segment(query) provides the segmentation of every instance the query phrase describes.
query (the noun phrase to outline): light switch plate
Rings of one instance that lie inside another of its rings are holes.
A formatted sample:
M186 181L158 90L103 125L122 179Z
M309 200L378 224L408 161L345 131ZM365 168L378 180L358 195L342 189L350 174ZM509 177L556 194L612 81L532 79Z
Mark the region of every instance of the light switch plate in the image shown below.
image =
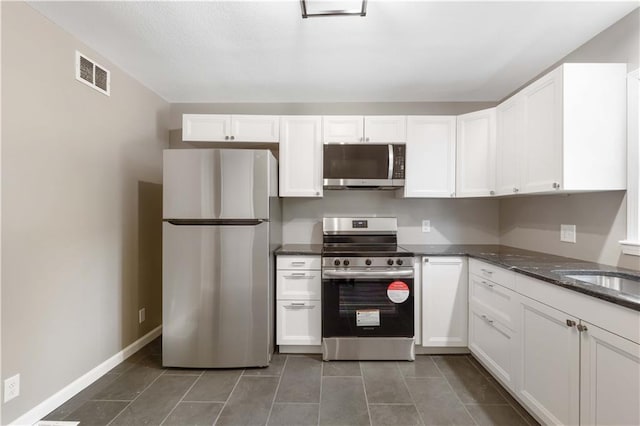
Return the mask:
M431 229L430 220L423 220L422 223L422 232L425 233L431 232Z
M560 240L563 242L576 243L576 225L561 224L560 235Z

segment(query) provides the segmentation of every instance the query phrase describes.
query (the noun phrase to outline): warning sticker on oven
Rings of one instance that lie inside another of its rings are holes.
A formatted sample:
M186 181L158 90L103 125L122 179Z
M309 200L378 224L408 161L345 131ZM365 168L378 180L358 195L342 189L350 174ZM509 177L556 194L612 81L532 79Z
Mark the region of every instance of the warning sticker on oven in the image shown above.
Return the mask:
M367 309L363 310L356 310L356 324L358 327L373 326L380 326L380 311L377 309Z
M389 299L394 303L401 303L405 302L408 298L410 294L409 288L407 284L401 281L395 281L388 285L387 291L387 295Z

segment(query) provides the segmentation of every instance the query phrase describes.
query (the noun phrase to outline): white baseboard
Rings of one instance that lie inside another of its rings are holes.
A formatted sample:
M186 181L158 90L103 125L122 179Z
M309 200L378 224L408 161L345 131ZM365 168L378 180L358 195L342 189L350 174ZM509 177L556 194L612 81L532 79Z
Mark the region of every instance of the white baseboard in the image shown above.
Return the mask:
M12 425L34 425L42 418L74 396L139 350L157 337L161 335L163 326L159 326L91 370L48 398L26 413L8 424Z

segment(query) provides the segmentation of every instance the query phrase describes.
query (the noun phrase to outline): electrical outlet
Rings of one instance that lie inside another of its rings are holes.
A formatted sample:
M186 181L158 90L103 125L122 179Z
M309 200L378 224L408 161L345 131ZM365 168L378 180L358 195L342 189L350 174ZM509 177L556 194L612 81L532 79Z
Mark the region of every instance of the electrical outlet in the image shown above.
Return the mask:
M561 224L560 235L560 240L563 242L576 243L576 225L573 225Z
M21 375L17 374L5 380L4 385L4 401L5 403L19 396L20 392L20 376Z
M431 229L430 220L423 220L422 223L422 232L425 233L431 232Z
M145 308L141 308L139 311L139 322L140 324L144 322L146 318L146 312Z

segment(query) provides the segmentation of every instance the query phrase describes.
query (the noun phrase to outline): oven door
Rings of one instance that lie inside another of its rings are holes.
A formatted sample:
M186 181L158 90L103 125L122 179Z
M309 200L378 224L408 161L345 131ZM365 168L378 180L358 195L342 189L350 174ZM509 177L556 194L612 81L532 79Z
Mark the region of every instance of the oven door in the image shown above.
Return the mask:
M414 337L414 283L413 276L407 273L394 276L377 276L372 273L359 275L353 271L342 271L353 276L348 278L342 277L331 277L331 271L323 272L322 289L322 333L324 337Z

